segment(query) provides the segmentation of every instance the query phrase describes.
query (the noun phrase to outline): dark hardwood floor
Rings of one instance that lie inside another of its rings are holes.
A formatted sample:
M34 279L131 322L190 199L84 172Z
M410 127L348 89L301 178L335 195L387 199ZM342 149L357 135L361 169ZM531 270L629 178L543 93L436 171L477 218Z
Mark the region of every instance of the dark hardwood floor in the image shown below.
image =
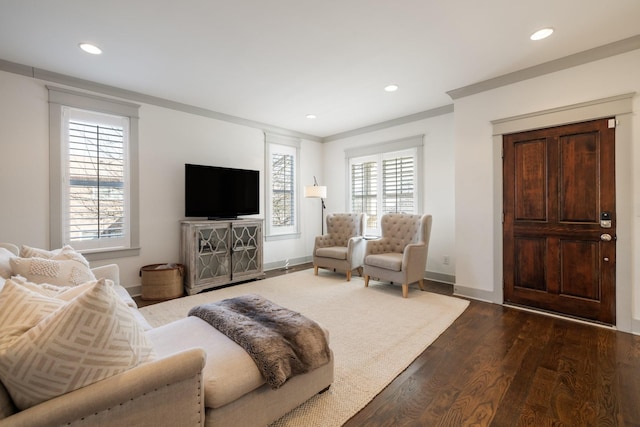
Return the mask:
M346 423L345 427L380 426L493 426L497 427L528 426L640 426L640 337L601 327L489 303L471 301L469 308L426 350L367 406ZM450 285L427 281L427 290L450 295L452 290ZM286 271L274 271L267 273L270 277L310 267L305 264Z

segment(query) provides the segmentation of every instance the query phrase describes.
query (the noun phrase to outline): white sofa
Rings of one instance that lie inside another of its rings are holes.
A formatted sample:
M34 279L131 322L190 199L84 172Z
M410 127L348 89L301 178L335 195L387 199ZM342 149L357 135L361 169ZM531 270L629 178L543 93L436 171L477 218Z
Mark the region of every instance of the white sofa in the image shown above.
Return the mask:
M269 424L315 395L327 389L333 381L333 353L329 363L311 372L293 377L278 389L273 389L267 384L250 356L238 345L199 318L188 317L157 328L150 328L126 290L120 284L117 264L91 269L97 278L103 277L114 281L114 286L147 329L146 334L151 341L157 357L153 360L116 375L46 401L21 411L17 410L4 386L0 382L0 426L56 426L60 425L111 426L259 426ZM8 248L17 255L19 249L14 245L0 243L0 247Z

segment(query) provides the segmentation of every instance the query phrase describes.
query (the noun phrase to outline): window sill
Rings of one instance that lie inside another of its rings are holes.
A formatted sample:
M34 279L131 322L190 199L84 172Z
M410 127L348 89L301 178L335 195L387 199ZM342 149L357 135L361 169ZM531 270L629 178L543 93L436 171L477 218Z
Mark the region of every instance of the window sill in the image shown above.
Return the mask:
M80 251L87 260L90 261L108 260L109 259L129 257L139 256L140 252L140 247L134 248L122 248L106 249L87 251Z
M273 235L265 236L265 241L273 241L286 240L299 239L301 235L301 233L297 232L299 233L294 233L277 235Z

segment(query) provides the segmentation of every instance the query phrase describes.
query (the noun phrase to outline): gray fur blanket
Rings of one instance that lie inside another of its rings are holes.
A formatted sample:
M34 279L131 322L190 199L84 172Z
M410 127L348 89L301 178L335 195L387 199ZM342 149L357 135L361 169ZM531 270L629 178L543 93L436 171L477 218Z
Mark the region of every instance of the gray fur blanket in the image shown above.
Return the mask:
M324 331L317 323L298 313L277 305L259 295L251 294L194 307L189 312L189 316L196 316L204 320L223 333L239 345L251 356L269 385L274 389L278 388L291 376L308 372L329 362L330 352Z

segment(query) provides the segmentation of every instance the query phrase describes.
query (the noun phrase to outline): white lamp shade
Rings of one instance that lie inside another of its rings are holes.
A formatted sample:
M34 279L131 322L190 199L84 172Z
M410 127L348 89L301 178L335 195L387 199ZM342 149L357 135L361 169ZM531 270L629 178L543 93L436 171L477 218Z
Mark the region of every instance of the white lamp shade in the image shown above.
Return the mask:
M304 197L307 198L326 198L327 194L327 187L325 186L305 186L304 191Z

